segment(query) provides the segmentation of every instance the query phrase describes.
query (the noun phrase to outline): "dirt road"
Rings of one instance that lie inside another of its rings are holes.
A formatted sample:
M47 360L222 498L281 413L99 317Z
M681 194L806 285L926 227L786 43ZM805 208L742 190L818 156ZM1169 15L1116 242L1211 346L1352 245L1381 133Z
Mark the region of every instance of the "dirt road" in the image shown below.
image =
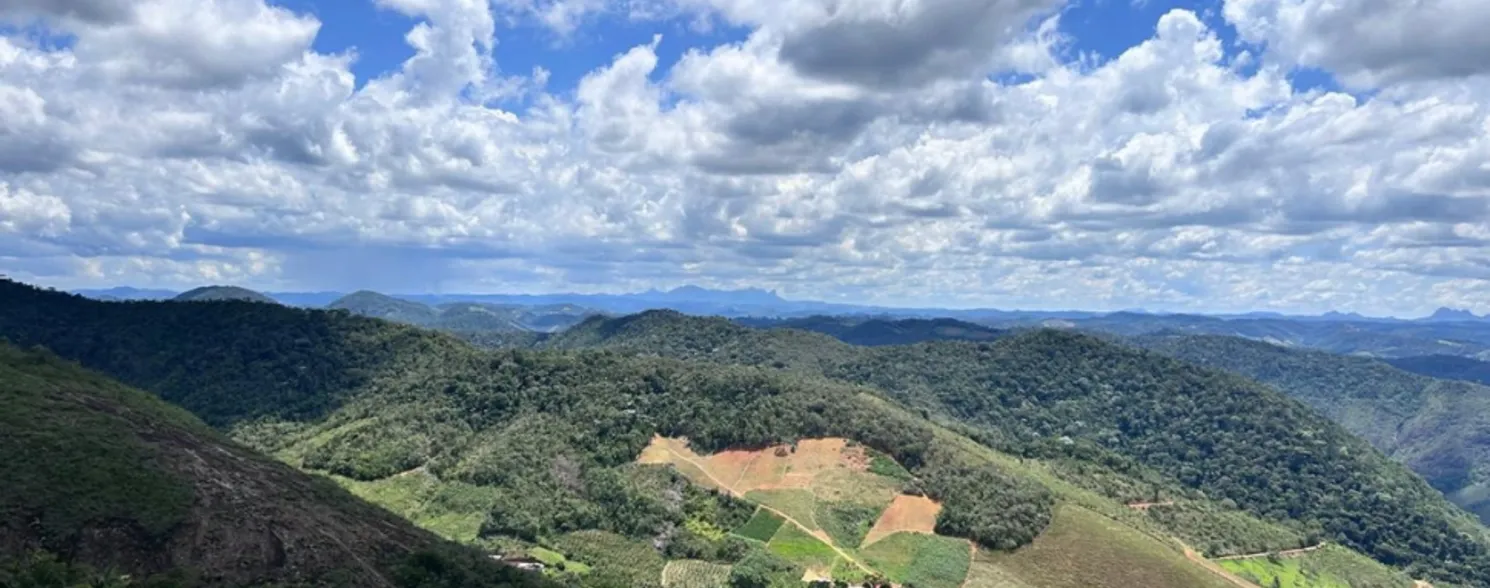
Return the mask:
M783 512L761 503L759 507L775 514L784 520L798 527L804 532L817 538L822 541L841 557L855 565L867 574L878 575L875 571L841 549L828 538L824 537L825 533L821 531L815 531ZM733 495L743 498L743 494L737 491L733 485L727 484L713 475L706 467L689 457L675 451L670 448L665 449L679 459L691 464L696 467L713 482Z

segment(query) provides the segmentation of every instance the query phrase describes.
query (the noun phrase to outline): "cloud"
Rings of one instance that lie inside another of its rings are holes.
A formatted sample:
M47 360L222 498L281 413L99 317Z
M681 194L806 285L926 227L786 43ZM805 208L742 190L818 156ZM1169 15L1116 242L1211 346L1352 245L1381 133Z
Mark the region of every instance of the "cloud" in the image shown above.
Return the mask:
M1293 66L1327 69L1355 88L1374 88L1401 82L1461 78L1490 73L1490 63L1483 57L1490 52L1490 38L1483 33L1490 25L1490 4L1473 0L1425 0L1410 2L1387 0L1225 0L1222 13L1245 41L1267 45L1267 56Z
M228 281L272 289L374 287L391 290L619 290L692 284L776 287L789 295L906 304L1113 308L1348 310L1414 312L1443 304L1486 310L1484 244L1490 241L1490 89L1480 77L1370 75L1392 83L1369 97L1292 88L1288 71L1307 61L1269 40L1254 57L1239 57L1194 12L1172 11L1154 22L1147 39L1103 63L1064 63L1056 4L1037 2L789 2L685 1L573 7L570 35L593 34L591 13L719 19L749 29L744 40L687 49L674 64L662 55L667 36L624 49L569 88L548 88L543 78L498 77L507 46L499 43L513 10L558 10L551 4L489 6L484 0L382 0L379 5L417 19L404 39L412 58L375 78L357 80L351 70L356 51L328 56L312 49L316 19L254 0L214 0L193 13L171 0L152 0L115 16L83 15L85 3L4 4L7 13L49 18L78 37L61 48L36 43L18 32L0 38L0 263L16 275L62 285L121 283L178 287ZM1018 83L993 81L1010 70L1027 73Z
M780 49L780 58L805 75L875 87L913 86L944 78L966 78L984 72L1001 46L1019 36L1034 17L1055 7L1051 0L954 0L914 2L889 2L881 0L861 0L828 4L820 21L801 24L786 29Z
M0 18L18 18L22 19L47 18L75 19L79 21L97 24L115 23L126 20L131 17L133 3L126 0L0 0Z

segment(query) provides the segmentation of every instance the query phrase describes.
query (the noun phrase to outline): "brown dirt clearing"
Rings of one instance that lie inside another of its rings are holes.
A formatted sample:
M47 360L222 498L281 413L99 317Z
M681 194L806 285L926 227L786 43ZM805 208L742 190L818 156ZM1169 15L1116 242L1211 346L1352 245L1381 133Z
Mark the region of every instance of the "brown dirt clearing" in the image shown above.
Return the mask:
M817 479L825 473L837 471L865 471L868 461L862 446L848 446L847 440L840 438L810 439L798 441L795 451L788 445L779 445L757 450L728 450L706 456L693 452L686 440L655 436L637 460L641 464L673 464L689 475L691 469L702 469L706 480L717 486L741 495L754 490L791 489L811 489Z
M898 495L877 521L865 537L860 547L866 547L878 540L898 532L910 532L928 534L933 534L937 515L941 509L941 504L922 496Z

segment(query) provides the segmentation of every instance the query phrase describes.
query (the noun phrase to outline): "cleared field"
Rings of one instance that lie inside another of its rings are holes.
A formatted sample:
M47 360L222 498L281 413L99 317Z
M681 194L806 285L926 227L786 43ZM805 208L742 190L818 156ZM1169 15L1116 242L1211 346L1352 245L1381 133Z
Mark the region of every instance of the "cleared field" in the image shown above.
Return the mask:
M1067 504L1058 507L1051 524L1033 543L1013 552L989 555L985 560L1027 584L1044 588L1236 588L1233 584L1185 558L1182 553L1155 539L1079 506Z
M893 479L867 472L869 461L862 446L850 445L842 438L808 439L799 441L795 446L784 445L755 450L729 450L705 456L695 453L683 439L655 437L637 459L640 464L672 464L685 475L699 483L727 490L737 495L760 490L811 489L822 497L831 500L852 498L862 502L888 501L898 490L898 483Z
M669 562L663 570L662 582L663 588L725 588L728 584L731 566L696 560L677 560Z
M968 541L933 535L903 532L894 534L862 550L860 554L871 566L885 574L888 579L897 583L929 588L958 588L968 575L971 555Z
M1410 588L1415 585L1411 579L1373 560L1338 546L1327 546L1320 550L1297 556L1277 558L1262 557L1221 561L1217 563L1234 574L1265 587L1273 585L1275 578L1280 586L1291 588L1347 588L1368 586L1374 588Z
M736 535L764 542L769 542L783 524L784 520L770 511L763 509L758 509L746 523L734 531Z
M770 507L812 530L816 530L820 528L814 519L814 511L816 503L816 498L810 490L800 489L778 489L774 490L755 490L745 493L745 499Z
M869 546L884 538L896 533L905 532L930 534L934 532L937 515L941 508L940 504L926 497L906 495L897 495L864 538L863 545Z
M768 550L781 557L809 569L816 568L826 570L831 569L834 562L839 556L830 546L794 525L788 524L782 526L768 544Z

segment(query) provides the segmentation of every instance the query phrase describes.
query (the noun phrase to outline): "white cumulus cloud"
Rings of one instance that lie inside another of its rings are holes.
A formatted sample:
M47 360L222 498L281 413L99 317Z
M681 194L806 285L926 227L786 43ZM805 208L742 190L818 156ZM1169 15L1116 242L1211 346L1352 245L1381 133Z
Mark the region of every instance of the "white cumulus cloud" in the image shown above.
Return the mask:
M353 52L328 56L310 48L321 22L257 0L10 2L0 2L6 19L39 19L76 37L71 45L43 44L19 29L0 39L0 261L12 275L67 286L125 283L177 287L225 281L279 289L616 290L695 284L774 287L789 295L887 303L1039 307L1418 311L1444 304L1489 311L1490 87L1475 67L1438 59L1431 43L1383 57L1356 47L1382 16L1363 1L1226 0L1224 15L1255 48L1238 54L1194 12L1172 11L1153 23L1146 40L1103 62L1061 60L1060 3L1032 0L738 2L731 0L614 3L379 0L378 5L415 19L404 39L413 57L374 79L356 79ZM742 41L690 48L673 64L660 55L670 32L618 53L568 88L546 89L547 73L501 78L505 27L530 18L566 35L585 35L602 18L717 20L748 29ZM1367 95L1292 88L1288 74L1297 66L1322 67L1380 91ZM1441 1L1442 9L1476 19L1475 6ZM994 81L1011 70L1028 74L1019 82Z

